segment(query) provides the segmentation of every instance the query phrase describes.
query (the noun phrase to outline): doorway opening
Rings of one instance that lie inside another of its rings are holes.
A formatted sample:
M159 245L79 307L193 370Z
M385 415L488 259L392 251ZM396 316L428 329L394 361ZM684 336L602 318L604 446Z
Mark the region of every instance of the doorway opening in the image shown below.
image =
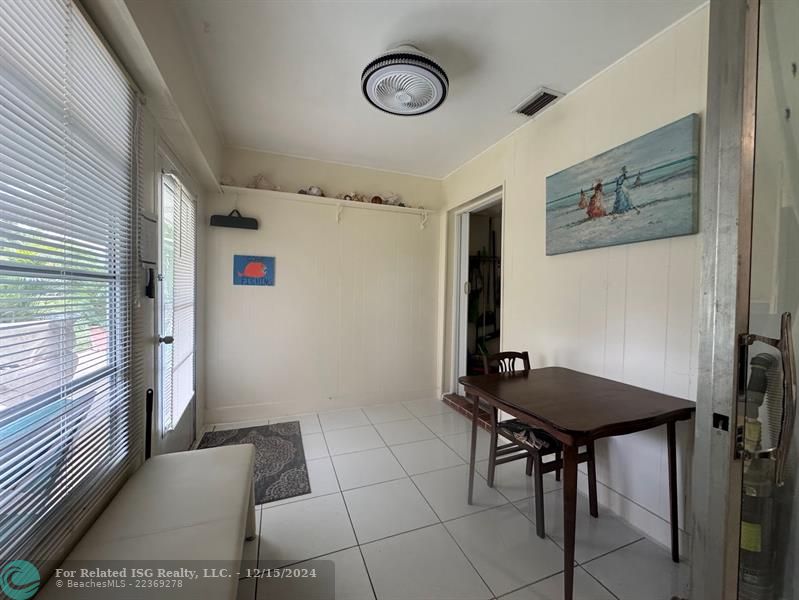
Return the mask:
M501 351L502 296L503 208L503 192L501 187L483 196L455 214L455 230L456 236L453 308L452 383L449 394L444 397L451 403L464 405L463 388L458 382L458 377L483 373L483 356Z
M466 358L466 375L484 374L483 357L500 351L501 296L502 213L502 204L499 200L469 214L468 292L466 318L467 323Z

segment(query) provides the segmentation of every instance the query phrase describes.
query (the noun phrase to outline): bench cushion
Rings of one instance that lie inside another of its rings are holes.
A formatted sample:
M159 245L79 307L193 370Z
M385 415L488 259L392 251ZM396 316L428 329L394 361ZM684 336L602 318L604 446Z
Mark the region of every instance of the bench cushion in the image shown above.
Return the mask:
M103 561L170 560L190 561L221 560L237 566L241 560L243 544L252 495L252 478L254 459L254 445L244 444L162 455L150 459L131 477L67 558L68 561L99 560ZM208 587L204 591L208 598L236 598L237 580L220 578L207 581ZM47 594L53 586L47 585L42 596L56 598L60 596Z
M243 492L252 480L254 453L254 446L247 444L160 455L149 460L129 480L83 538L75 550L83 551L83 546L188 527L221 519L245 519L249 504L249 496Z

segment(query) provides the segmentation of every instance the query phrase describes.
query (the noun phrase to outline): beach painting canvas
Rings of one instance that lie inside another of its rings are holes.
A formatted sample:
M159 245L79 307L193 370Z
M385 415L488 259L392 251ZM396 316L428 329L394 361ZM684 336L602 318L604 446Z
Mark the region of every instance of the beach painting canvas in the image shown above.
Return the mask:
M546 178L546 254L550 255L697 233L698 193L699 115L693 114Z

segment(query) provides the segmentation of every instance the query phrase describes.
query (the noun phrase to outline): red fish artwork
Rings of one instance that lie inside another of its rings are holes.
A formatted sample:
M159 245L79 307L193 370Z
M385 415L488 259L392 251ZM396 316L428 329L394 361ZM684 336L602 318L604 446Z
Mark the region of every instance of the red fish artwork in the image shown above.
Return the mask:
M266 267L263 262L255 261L249 261L245 266L242 272L237 273L239 277L256 278L262 278L266 277Z
M252 256L234 255L233 266L233 285L254 286L275 286L275 257L261 256Z

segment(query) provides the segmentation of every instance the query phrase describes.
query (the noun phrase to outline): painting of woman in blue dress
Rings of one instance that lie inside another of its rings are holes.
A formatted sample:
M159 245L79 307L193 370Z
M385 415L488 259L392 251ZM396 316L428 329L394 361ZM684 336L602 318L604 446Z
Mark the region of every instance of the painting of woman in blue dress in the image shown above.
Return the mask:
M612 214L622 214L633 209L638 210L632 202L629 193L629 188L627 187L628 175L626 166L622 166L621 173L616 179L615 199Z
M546 254L550 256L571 252L697 233L698 226L699 115L692 114L550 175L546 179Z

